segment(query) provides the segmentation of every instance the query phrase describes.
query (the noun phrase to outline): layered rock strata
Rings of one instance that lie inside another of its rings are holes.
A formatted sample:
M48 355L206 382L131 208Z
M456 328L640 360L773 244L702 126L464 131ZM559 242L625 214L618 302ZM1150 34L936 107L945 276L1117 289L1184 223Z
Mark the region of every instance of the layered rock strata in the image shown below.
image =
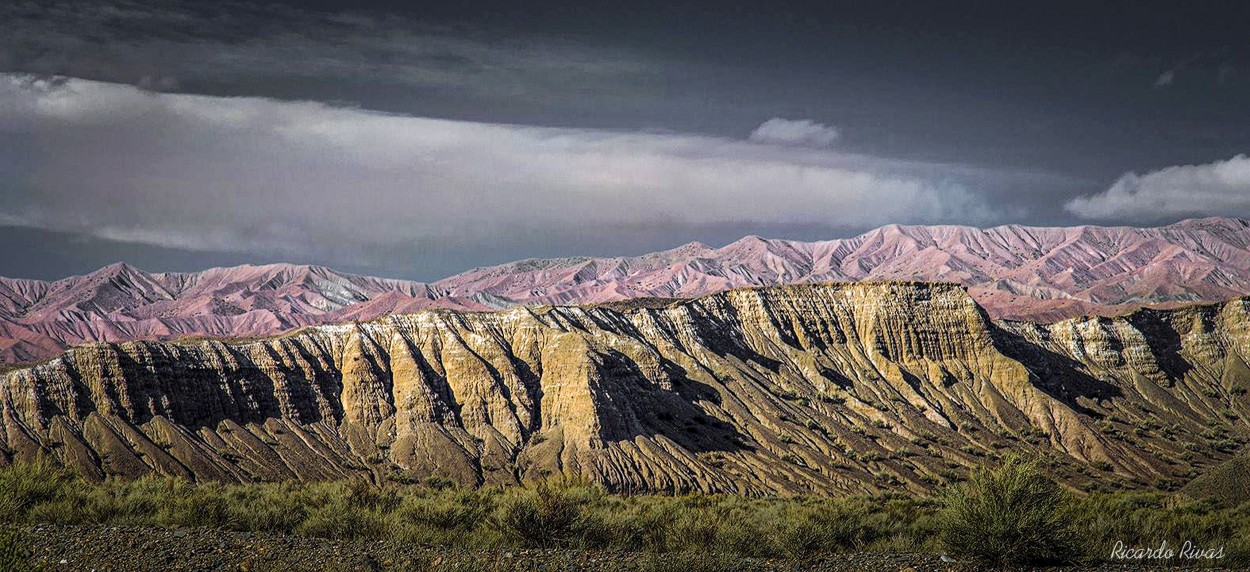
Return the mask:
M320 480L356 475L379 481L439 477L470 485L509 484L557 475L582 476L617 491L718 491L748 494L847 493L929 489L1012 452L1042 455L1058 478L1076 487L1171 487L1239 451L1250 436L1250 303L1245 300L1173 310L1144 310L1121 318L1078 318L1047 325L992 321L964 288L953 284L888 282L806 285L729 291L681 302L620 307L519 307L491 312L429 310L358 323L310 327L284 336L250 341L127 342L83 344L44 364L7 373L0 388L0 463L47 454L93 478L157 474L226 481Z

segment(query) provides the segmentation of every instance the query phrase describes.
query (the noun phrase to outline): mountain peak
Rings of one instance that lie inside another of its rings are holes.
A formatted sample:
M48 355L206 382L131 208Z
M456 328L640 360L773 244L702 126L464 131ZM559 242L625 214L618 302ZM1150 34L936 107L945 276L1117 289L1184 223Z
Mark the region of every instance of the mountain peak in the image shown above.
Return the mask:
M664 252L677 253L703 252L712 250L714 249L701 242L695 241L691 241L680 246Z
M767 248L779 241L776 239L771 239L752 234L753 235L747 235L725 246L722 250L748 249L755 248Z
M88 274L87 276L112 276L129 274L142 273L143 271L125 262L119 261L108 265Z

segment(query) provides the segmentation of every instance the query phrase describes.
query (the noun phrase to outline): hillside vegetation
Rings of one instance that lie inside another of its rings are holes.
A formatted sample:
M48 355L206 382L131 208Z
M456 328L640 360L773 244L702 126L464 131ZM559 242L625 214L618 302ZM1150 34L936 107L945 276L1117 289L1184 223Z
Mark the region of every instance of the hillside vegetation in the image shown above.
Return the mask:
M150 478L88 482L43 461L0 468L0 522L11 524L196 527L338 539L380 539L461 549L542 548L606 549L636 552L718 554L722 556L800 558L850 552L948 552L964 562L1002 565L1105 561L1116 542L1146 547L1190 541L1200 546L1224 547L1220 566L1250 565L1250 504L1227 508L1211 502L1183 502L1161 493L1076 494L1054 486L1033 464L1015 460L1000 469L977 471L971 479L935 496L876 495L839 498L810 497L764 498L704 494L620 496L606 493L600 486L564 480L543 482L529 487L464 489L443 481L375 486L359 481L313 483L193 484L176 478Z

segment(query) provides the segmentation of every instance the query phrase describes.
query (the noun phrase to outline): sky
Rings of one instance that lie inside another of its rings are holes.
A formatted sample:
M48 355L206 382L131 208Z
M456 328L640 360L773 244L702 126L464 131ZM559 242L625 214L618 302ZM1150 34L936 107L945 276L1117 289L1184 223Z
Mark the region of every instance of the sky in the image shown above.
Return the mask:
M56 279L122 261L153 271L186 271L224 265L286 261L391 277L432 280L472 268L532 257L634 255L696 241L719 246L750 234L804 241L848 237L884 224L1159 225L1194 216L1250 216L1250 6L1243 2L670 2L654 4L596 2L202 2L97 0L90 3L16 0L0 9L0 194L0 276Z

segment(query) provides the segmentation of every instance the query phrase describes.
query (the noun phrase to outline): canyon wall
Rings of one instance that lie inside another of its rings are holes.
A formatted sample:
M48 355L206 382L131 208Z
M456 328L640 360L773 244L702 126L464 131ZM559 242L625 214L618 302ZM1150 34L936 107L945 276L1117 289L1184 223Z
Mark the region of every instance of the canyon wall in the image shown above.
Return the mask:
M92 478L157 474L226 481L317 480L359 475L380 482L444 478L468 485L508 484L558 475L582 476L616 491L720 491L747 494L848 493L929 489L1012 452L1042 455L1055 477L1077 488L1170 488L1240 451L1250 436L1250 321L1248 300L1170 310L1144 310L1118 318L1077 318L1050 324L993 321L963 287L951 283L865 282L732 290L681 302L573 307L518 307L490 312L427 310L357 323L308 327L283 336L249 341L216 341L93 343L74 348L49 362L7 373L0 388L0 462L49 454Z

